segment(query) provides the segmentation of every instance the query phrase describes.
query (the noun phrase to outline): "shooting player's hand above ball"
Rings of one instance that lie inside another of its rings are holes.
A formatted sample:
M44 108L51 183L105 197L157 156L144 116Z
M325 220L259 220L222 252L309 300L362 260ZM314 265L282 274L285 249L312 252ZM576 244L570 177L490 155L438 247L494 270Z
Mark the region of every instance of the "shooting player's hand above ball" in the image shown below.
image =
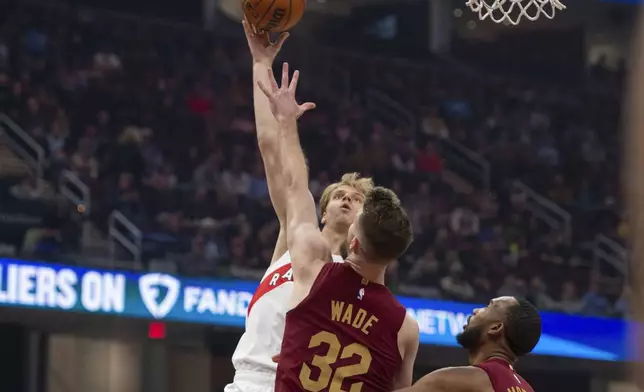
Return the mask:
M253 60L253 64L261 64L271 67L284 42L288 37L290 33L281 33L277 41L272 42L267 32L260 32L245 19L242 23L247 41Z

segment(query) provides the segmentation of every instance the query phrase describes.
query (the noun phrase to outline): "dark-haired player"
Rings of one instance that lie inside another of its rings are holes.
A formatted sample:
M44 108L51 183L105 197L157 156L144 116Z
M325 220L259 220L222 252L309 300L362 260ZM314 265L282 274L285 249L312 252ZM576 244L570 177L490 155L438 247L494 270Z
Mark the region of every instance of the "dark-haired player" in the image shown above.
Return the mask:
M509 297L501 297L491 300L487 307L475 310L461 333L457 336L457 340L469 353L469 366L444 368L433 372L418 380L412 387L400 390L399 392L532 392L532 387L514 370L513 365L519 357L530 353L540 339L542 328L541 320L538 310L526 300Z
M287 202L288 248L291 254L294 285L282 343L275 387L275 392L298 391L386 391L411 385L413 366L418 347L418 324L407 315L405 309L384 285L386 267L402 254L412 241L411 224L396 195L388 189L377 187L366 193L362 210L348 230L349 263L329 263L331 253L320 232L314 202L308 187L308 171L300 144L296 122L300 108L295 99L295 94L299 73L295 72L289 85L288 64L283 67L281 88L270 73L270 86L259 83L269 100L272 111L279 124L280 154L286 186Z

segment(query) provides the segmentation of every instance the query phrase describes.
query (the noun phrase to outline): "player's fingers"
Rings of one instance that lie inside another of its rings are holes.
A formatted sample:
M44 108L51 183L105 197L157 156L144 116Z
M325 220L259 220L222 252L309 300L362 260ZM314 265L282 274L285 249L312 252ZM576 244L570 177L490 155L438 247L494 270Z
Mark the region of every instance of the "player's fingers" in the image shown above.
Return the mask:
M279 88L276 81L272 68L269 67L267 70L268 74L268 77L272 91L273 92L277 91Z
M242 22L242 25L247 39L249 39L251 38L251 34L249 26L245 18Z
M316 108L316 104L312 102L307 102L303 104L299 106L299 107L302 112L302 113L307 111L312 110Z
M257 83L259 87L266 96L270 98L272 96L272 92L270 88L263 83L262 81L257 81Z
M281 33L277 41L273 44L274 46L277 50L278 51L280 50L284 42L290 35L288 32Z
M289 84L289 66L287 62L283 62L282 73L282 80L281 85L280 87L284 89L288 88Z
M296 70L294 73L289 86L289 91L294 94L297 88L298 83L299 79L299 70Z
M264 32L260 32L255 36L261 44L262 45L265 47L272 45L270 39L269 34Z
M271 358L274 363L279 363L280 358L280 354L276 354L278 355L275 355Z
M249 25L250 30L252 33L252 35L254 35L258 34L258 30L256 26L247 21L248 27Z
M312 110L316 108L316 104L311 102L308 102L298 106L298 112L297 117L298 119L305 113L310 110Z

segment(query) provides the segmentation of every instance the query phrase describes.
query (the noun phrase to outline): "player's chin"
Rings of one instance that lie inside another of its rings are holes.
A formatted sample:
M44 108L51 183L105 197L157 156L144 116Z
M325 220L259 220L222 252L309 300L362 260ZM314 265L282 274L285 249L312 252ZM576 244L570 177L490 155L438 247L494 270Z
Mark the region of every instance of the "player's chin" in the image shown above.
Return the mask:
M356 217L354 213L349 213L343 216L342 216L340 220L341 220L343 224L350 225L354 223Z

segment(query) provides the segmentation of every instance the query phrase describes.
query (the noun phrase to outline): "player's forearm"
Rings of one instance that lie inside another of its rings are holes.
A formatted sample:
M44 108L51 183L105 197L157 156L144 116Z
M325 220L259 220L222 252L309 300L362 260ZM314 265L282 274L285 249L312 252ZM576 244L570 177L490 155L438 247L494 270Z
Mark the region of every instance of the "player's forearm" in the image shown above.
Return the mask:
M285 186L283 177L281 161L279 155L279 125L276 120L270 109L270 104L268 99L258 86L258 80L266 84L270 84L267 71L271 66L256 62L253 66L254 108L256 123L256 129L260 154L263 161L269 193L270 199L279 221L282 226L286 219L286 201Z
M262 63L253 63L254 109L257 131L258 144L262 153L269 152L277 153L278 145L278 123L271 111L268 97L262 92L258 85L260 81L266 85L270 85L271 81L269 80L267 71L272 66Z
M279 153L282 161L282 167L286 186L289 194L296 194L292 197L309 193L308 185L308 170L305 158L300 142L297 126L297 122L295 118L284 118L279 120L280 149Z
M314 200L309 190L308 183L308 170L303 152L300 143L297 128L296 118L279 119L280 129L280 155L282 162L283 173L286 186L286 201L288 240L290 241L292 237L289 233L302 229L303 225L308 225L317 228L317 217Z

